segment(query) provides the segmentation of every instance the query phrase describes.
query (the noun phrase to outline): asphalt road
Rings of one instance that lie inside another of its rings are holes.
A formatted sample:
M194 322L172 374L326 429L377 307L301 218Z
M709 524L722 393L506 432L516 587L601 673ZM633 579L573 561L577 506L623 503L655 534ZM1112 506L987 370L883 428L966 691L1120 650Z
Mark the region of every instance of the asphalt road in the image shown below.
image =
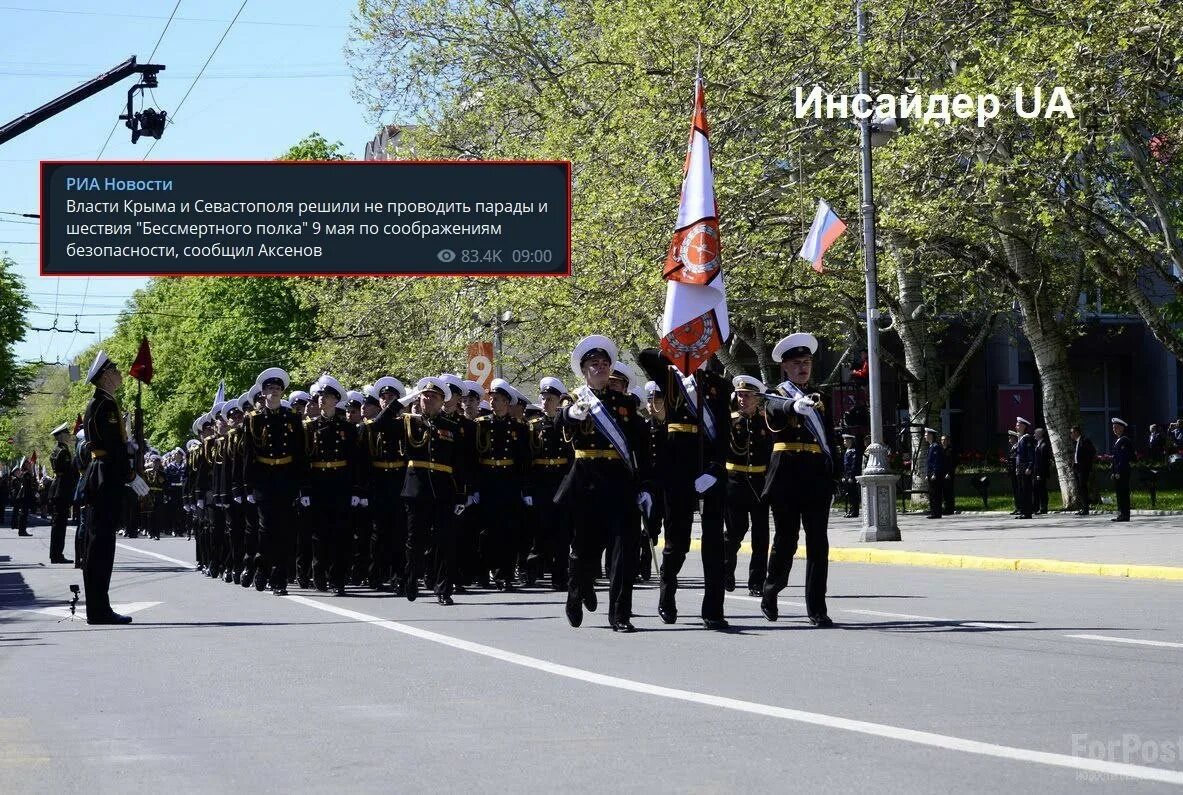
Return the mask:
M678 624L666 627L656 616L656 588L641 587L635 601L637 634L620 636L607 629L603 606L576 631L563 618L562 596L541 588L508 595L491 592L458 596L454 608L355 589L343 599L294 589L286 599L210 580L191 571L192 545L182 540L120 540L112 589L115 608L135 611L128 627L87 627L83 618L61 620L77 569L47 565L48 528L36 527L30 540L0 529L0 784L5 792L274 792L374 792L436 790L719 792L747 791L1058 792L1176 789L1182 781L1183 583L847 564L831 565L829 605L838 629L814 630L804 618L799 560L774 625L761 618L757 601L735 593L726 602L733 632L707 632L696 620L700 567L690 557Z

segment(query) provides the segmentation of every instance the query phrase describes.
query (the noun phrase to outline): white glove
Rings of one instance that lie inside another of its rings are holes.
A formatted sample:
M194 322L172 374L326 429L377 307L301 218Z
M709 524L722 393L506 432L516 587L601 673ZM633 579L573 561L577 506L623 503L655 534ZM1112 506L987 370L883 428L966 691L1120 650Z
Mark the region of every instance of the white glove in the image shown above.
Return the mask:
M718 480L712 475L704 473L695 480L695 489L700 495L713 486Z
M197 509L201 510L205 508L205 504L204 500L200 499L196 501Z
M637 498L637 504L643 511L645 516L649 517L653 502L652 497L649 492L641 492Z
M253 493L247 495L246 499L248 503L252 504L256 504L256 499Z
M310 506L310 498L306 496L302 496L299 501L302 507L306 508Z
M532 496L524 495L522 499L524 504L528 507L533 507L533 501Z
M464 502L465 507L479 504L480 500L479 492L475 492L468 496L468 497L465 503Z
M460 516L464 512L466 508L466 504L461 503L455 505L454 512L455 516Z
M240 504L243 502L243 498L240 496L235 496L234 495L233 500L236 504Z
M368 507L369 503L367 498L360 498L359 503L360 507Z
M150 489L141 476L137 474L134 479L127 484L139 498L149 495Z
M358 507L360 503L360 499L357 495L352 496L350 501L351 507Z
M568 418L575 421L581 421L587 418L589 412L587 408L579 403L575 403L567 409Z
M813 401L806 397L802 397L795 400L792 405L795 412L800 415L808 415L810 411L815 408Z

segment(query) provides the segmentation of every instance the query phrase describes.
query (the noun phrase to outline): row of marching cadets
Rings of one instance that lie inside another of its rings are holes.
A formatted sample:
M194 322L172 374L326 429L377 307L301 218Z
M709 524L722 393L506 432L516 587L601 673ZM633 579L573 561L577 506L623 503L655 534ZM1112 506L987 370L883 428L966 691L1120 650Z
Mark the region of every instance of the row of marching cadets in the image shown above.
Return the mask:
M778 619L777 596L786 585L802 527L807 538L806 599L809 619L815 626L832 626L825 607L828 515L836 478L830 426L818 395L807 392L817 340L810 334L793 334L773 350L785 380L773 390L749 375L728 379L701 369L688 377L655 349L636 357L649 382L643 388L610 339L596 334L581 341L571 354L571 368L584 383L570 393L557 377L542 378L537 405L503 379L494 379L486 391L451 374L420 379L410 391L390 375L354 392L326 373L308 390L288 393L289 375L279 368L266 369L246 394L218 404L192 424L196 438L187 443L183 501L201 572L282 596L291 584L344 594L349 583L392 591L414 601L425 588L444 606L472 586L507 591L548 578L552 589L567 592L565 614L574 627L598 607L596 579L607 577L608 621L615 631L633 631L632 586L656 564L659 574L658 614L665 624L679 620L679 576L691 548L694 513L700 513L704 588L698 613L707 628L725 629L724 592L735 589L736 566L750 528L752 554L746 585L768 620ZM660 556L655 555L662 529L666 535ZM777 531L770 540L769 511Z

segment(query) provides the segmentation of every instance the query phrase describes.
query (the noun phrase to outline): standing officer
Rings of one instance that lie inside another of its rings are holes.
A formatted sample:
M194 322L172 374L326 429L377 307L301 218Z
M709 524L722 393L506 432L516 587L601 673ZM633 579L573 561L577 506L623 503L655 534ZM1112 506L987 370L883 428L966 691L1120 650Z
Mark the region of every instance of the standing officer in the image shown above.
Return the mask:
M357 427L336 409L339 402L347 393L336 379L326 374L318 380L320 413L304 421L305 448L308 462L300 503L308 512L313 552L313 580L317 591L327 591L331 582L337 596L346 596L346 583L350 568L351 510L360 504L358 476L360 452Z
M848 508L844 518L855 518L859 517L859 511L861 494L857 478L861 473L861 458L857 445L856 435L847 433L842 435L844 446L842 476L845 495Z
M1010 484L1014 508L1011 513L1012 517L1020 515L1019 507L1020 503L1016 458L1019 433L1012 428L1008 432L1008 448L1005 459L1005 464Z
M773 348L773 360L779 362L784 382L776 389L782 400L769 401L766 410L768 426L775 436L764 495L771 505L776 528L761 603L761 611L769 621L778 619L778 595L786 587L802 526L805 530L807 549L805 584L806 605L809 621L815 626L823 628L835 626L827 613L825 598L828 575L828 516L832 498L835 466L831 450L831 428L820 397L807 393L817 341L812 334L799 332L785 337Z
M524 546L518 536L524 529L520 521L522 504L532 505L532 498L527 491L527 477L530 466L528 427L509 416L509 405L515 398L513 389L504 379L494 378L489 386L489 399L494 413L476 419L476 446L478 465L476 473L476 491L481 494L486 536L481 548L483 555L482 570L491 570L495 587L500 591L512 591L514 571L518 551Z
M114 394L122 382L122 374L104 351L100 350L88 371L87 381L95 386L95 392L86 408L83 421L90 457L85 476L85 495L87 506L88 543L83 572L88 624L127 624L132 622L131 617L117 614L112 610L108 595L115 550L116 527L131 490L137 498L148 494L148 487L134 471L131 454L133 450L127 439L121 411Z
M73 453L69 445L72 434L68 423L62 423L51 432L56 444L51 456L51 463L54 479L49 491L49 497L52 508L52 520L50 546L50 564L65 564L74 562L64 556L66 526L78 479L78 471L74 466Z
M294 541L294 504L306 459L306 438L300 417L281 405L280 398L289 381L288 374L280 368L267 368L259 376L264 404L246 416L242 438L242 487L247 505L256 509L256 553L247 568L253 573L253 586L260 592L270 586L275 595L286 595L289 575L287 568Z
M638 556L637 507L647 514L653 503L649 474L648 432L630 395L608 389L608 380L617 357L616 345L606 337L593 334L579 341L571 355L571 371L587 383L575 391L575 403L557 413L557 422L564 438L574 447L574 462L556 493L555 500L570 506L573 535L568 570L568 592L565 611L571 627L581 626L584 609L596 610L594 575L601 549L609 548L609 622L614 631L634 632L631 620L634 571Z
M932 428L925 428L925 436L928 447L926 462L926 475L928 486L929 512L926 519L941 519L942 498L943 452L938 440L938 432Z
M403 566L401 562L405 553L406 531L406 512L401 495L405 477L404 443L401 398L406 390L403 384L393 376L383 376L374 382L373 391L379 402L379 413L364 421L361 430L365 456L369 462L366 474L371 519L369 586L379 590L387 580L391 581L394 592L401 596L403 592Z
M769 508L763 497L767 468L771 456L772 438L762 409L763 395L768 389L759 380L749 376L738 376L732 381L739 410L730 413L729 442L725 464L727 475L726 493L725 574L727 591L734 590L738 553L750 523L752 535L752 552L748 576L748 594L760 597L767 572L769 537Z
M1034 432L1035 445L1034 454L1035 465L1034 469L1033 492L1034 512L1040 514L1047 514L1049 501L1048 482L1051 473L1052 455L1051 447L1046 437L1046 431L1042 428L1037 428Z
M535 541L532 557L539 559L537 565L528 560L528 565L536 565L550 574L552 590L567 591L567 561L570 550L570 535L569 516L563 505L556 504L555 496L572 461L572 451L570 445L564 441L557 420L561 402L569 394L559 378L548 376L539 381L540 399L544 414L530 421L528 434L531 459L528 492L531 499Z
M1112 455L1111 472L1115 487L1118 515L1110 521L1117 522L1129 522L1131 513L1130 488L1130 479L1134 454L1134 444L1126 433L1127 424L1123 419L1115 417L1111 421L1111 428L1115 438Z
M955 510L955 493L956 471L959 465L959 458L956 449L952 446L950 437L946 435L941 436L943 468L942 479L943 513L948 516L959 512Z
M437 601L442 605L452 605L456 573L456 521L479 497L475 494L466 499L466 468L471 460L467 448L468 443L455 417L443 411L445 398L450 388L441 378L424 377L416 385L416 391L402 400L418 399L419 413L406 412L402 415L406 463L406 476L401 496L406 499L407 529L404 584L407 601L416 601L427 539L432 536L435 553L435 572L427 575L427 583L433 583Z
M1033 479L1035 463L1034 442L1030 432L1031 422L1023 417L1016 417L1015 430L1019 435L1015 447L1015 461L1016 477L1018 485L1018 519L1032 519L1033 503Z
M1080 425L1073 425L1070 430L1070 436L1074 442L1073 469L1077 489L1078 509L1075 515L1082 516L1087 516L1089 512L1090 501L1089 488L1092 467L1096 456L1096 450L1091 440L1084 436Z

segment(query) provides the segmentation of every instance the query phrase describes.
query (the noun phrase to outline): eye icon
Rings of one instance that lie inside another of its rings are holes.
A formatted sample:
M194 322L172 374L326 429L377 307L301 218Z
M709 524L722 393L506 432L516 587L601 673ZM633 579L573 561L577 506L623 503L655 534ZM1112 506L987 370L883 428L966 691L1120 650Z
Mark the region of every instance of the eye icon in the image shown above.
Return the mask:
M437 254L437 259L442 263L450 263L454 261L456 257L456 252L450 249L442 249Z

